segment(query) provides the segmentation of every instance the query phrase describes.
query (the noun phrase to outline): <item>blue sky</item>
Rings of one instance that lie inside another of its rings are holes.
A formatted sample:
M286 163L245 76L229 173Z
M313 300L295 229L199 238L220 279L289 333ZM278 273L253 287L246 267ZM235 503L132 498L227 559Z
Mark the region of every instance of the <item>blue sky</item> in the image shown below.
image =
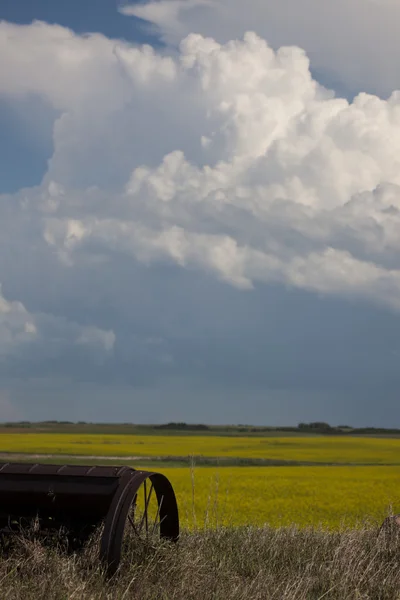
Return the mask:
M2 192L15 192L21 187L38 185L46 171L47 161L52 155L52 129L55 116L39 97L30 97L19 101L0 98L0 129L3 133L0 142L0 179L2 183ZM159 44L157 38L144 31L140 19L132 18L128 19L117 11L118 3L114 0L71 0L67 2L60 0L18 0L14 2L2 2L0 6L0 19L9 22L28 25L35 19L64 26L80 34L98 32L112 38L121 38L137 43L146 43ZM35 115L35 122L40 124L40 135L30 135L23 118L27 106Z
M145 33L140 25L140 20L134 18L128 19L117 10L121 3L111 0L71 0L67 3L60 0L33 0L18 0L14 2L3 2L1 8L1 18L7 21L22 24L29 24L34 20L40 20L65 26L80 34L95 32L103 33L106 37L121 38L139 43L148 43L149 35Z
M0 52L7 58L0 67L0 358L0 419L61 419L152 422L179 420L227 423L287 424L315 420L366 425L398 425L400 333L399 189L400 101L394 91L400 87L396 58L400 43L399 8L389 2L379 6L369 0L326 2L251 0L245 12L239 0L121 3L102 0L60 1L19 0L0 4Z

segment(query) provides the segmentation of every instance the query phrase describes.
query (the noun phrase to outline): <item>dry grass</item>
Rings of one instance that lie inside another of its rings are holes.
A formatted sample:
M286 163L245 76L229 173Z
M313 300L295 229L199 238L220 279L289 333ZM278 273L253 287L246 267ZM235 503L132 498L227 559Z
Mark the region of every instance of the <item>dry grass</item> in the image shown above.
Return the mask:
M10 555L0 559L0 587L2 600L30 600L34 599L59 600L127 600L131 599L150 600L280 600L355 599L387 600L400 599L400 537L377 536L376 529L352 530L333 532L312 529L284 528L277 529L248 527L234 529L222 528L194 533L184 532L179 543L175 546L160 543L155 549L132 549L133 561L130 565L122 565L119 573L111 581L107 582L98 563L95 545L90 546L83 555L67 556L56 549L43 547L38 542L19 539Z

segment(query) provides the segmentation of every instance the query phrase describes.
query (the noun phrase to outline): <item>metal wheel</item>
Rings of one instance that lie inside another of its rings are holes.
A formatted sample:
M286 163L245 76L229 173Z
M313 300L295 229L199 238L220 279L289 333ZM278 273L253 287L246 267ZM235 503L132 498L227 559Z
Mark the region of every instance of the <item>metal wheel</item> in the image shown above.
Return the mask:
M160 474L137 471L127 479L122 480L106 519L100 549L100 557L106 565L108 574L113 575L118 568L122 555L125 562L136 558L139 552L154 545L158 539L162 538L176 541L179 536L179 522L177 505L173 489L167 478Z

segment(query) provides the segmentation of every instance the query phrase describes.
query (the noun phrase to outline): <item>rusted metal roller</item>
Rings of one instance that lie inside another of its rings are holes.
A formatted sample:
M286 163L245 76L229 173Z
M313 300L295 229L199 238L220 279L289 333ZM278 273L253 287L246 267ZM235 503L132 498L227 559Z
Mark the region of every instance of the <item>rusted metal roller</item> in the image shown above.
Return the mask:
M63 530L68 537L70 549L76 550L83 546L98 527L103 526L100 544L99 555L109 575L113 575L119 566L126 536L133 543L151 543L154 538L162 538L176 542L179 536L179 520L177 503L172 485L166 477L159 473L138 470L125 466L87 466L16 463L0 463L0 532L3 537L20 532L34 523L37 534Z

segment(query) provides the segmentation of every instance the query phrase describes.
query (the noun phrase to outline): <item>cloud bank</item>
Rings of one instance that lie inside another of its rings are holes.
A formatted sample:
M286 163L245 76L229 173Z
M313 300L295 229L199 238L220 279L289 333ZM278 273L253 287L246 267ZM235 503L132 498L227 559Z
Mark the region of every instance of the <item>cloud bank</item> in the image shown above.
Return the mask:
M245 2L238 0L155 0L143 3L126 4L119 9L124 14L142 19L152 33L156 33L168 45L176 46L187 35L193 32L213 38L222 43L243 36L244 31L251 30L269 41L273 48L294 44L304 49L310 58L312 67L324 80L328 80L351 95L362 90L388 97L394 89L400 88L400 78L397 66L397 57L400 51L399 25L400 21L400 6L397 0L282 0L278 3L273 0L249 0Z
M15 357L25 357L28 361L37 360L44 361L48 356L53 359L64 352L66 348L72 349L81 347L85 349L85 353L89 361L91 352L101 353L105 356L113 351L116 337L113 331L106 331L93 326L82 326L73 322L69 322L63 318L58 318L48 314L31 314L20 301L8 301L2 294L0 286L0 357L4 360Z
M99 351L102 364L114 358L128 366L133 355L146 371L152 363L167 373L176 372L180 352L173 353L168 340L148 323L139 325L143 305L132 315L140 281L134 273L177 268L180 272L218 282L243 295L275 286L378 307L397 313L400 309L400 93L394 91L386 100L362 91L350 102L320 85L312 76L308 54L298 46L283 46L275 50L255 32L247 32L242 39L222 43L199 34L190 34L181 41L178 54L135 46L99 35L79 36L64 28L37 22L29 26L20 26L0 23L0 53L7 58L0 64L0 95L11 102L16 98L35 96L57 113L53 131L54 151L40 186L0 198L0 268L7 298L0 296L0 346L3 353L20 352L21 356L41 340L41 348L56 348L60 355L87 349ZM169 19L172 27L181 17L181 4L166 2L123 9L126 13L142 15L164 26ZM186 15L199 6L209 11L216 4L192 2L185 5ZM129 333L123 323L128 314L138 329Z

